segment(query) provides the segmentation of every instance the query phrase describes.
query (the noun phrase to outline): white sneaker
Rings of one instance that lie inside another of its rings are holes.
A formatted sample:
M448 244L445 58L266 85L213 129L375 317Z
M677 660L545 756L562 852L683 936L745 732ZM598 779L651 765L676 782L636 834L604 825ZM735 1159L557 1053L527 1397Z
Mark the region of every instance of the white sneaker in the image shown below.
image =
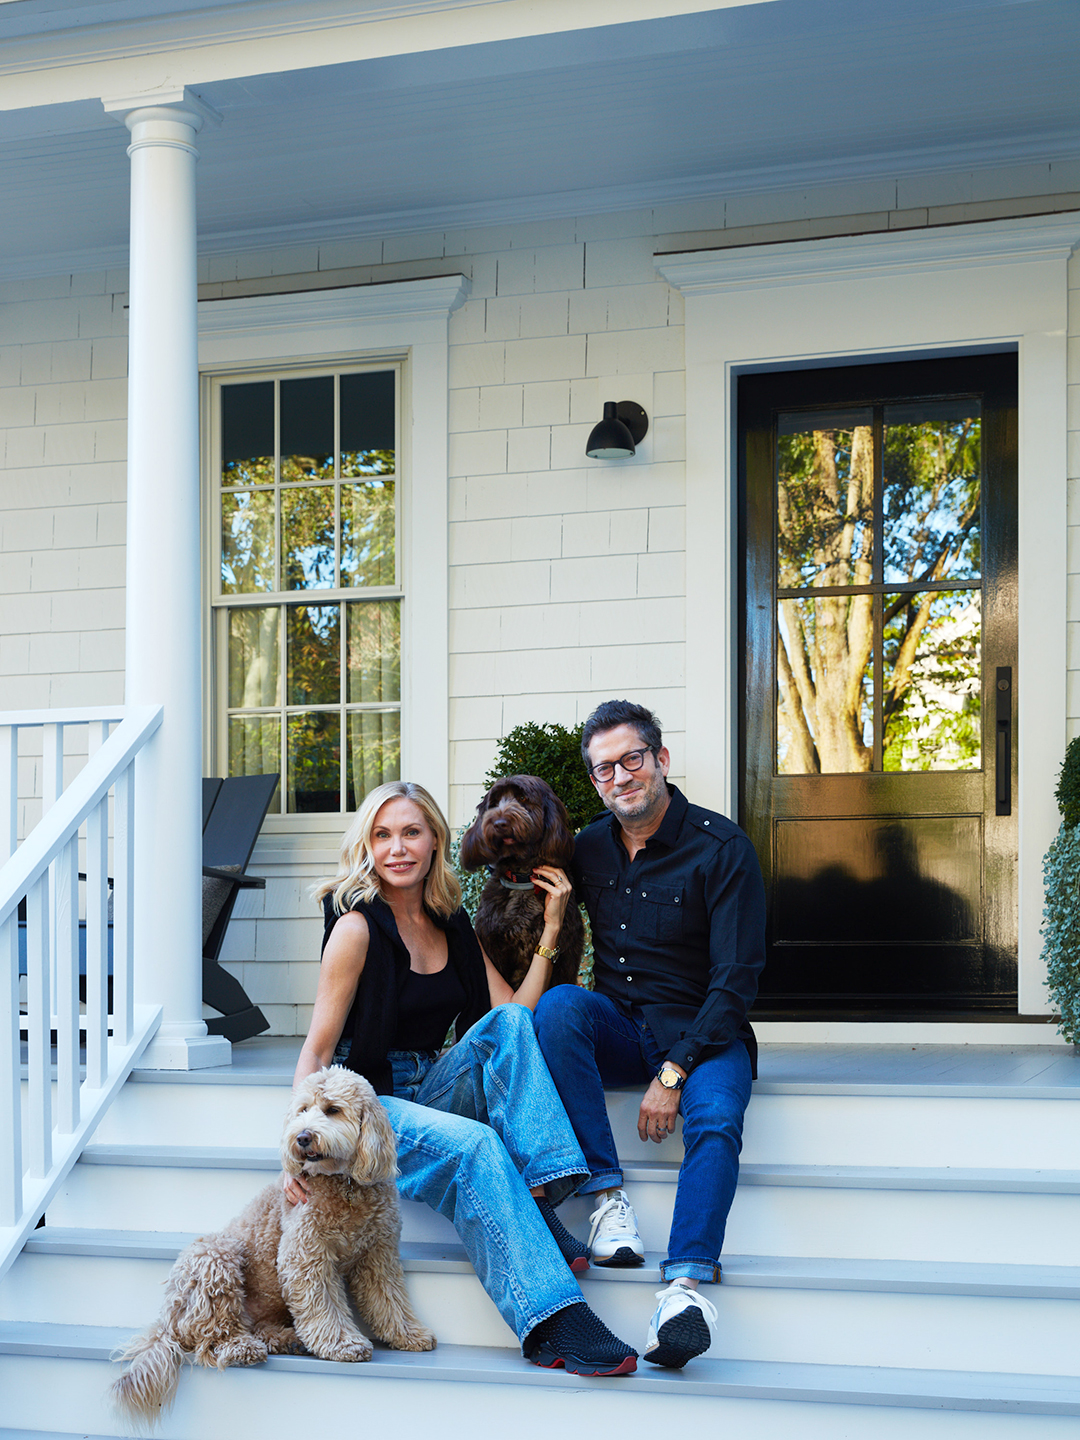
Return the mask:
M642 1265L644 1258L644 1247L637 1231L636 1218L624 1191L620 1190L605 1201L590 1215L591 1228L588 1244L591 1260L594 1265L616 1267Z
M712 1330L718 1318L716 1307L696 1290L675 1281L656 1294L659 1304L649 1324L644 1359L669 1368L681 1368L691 1359L705 1352L711 1344Z

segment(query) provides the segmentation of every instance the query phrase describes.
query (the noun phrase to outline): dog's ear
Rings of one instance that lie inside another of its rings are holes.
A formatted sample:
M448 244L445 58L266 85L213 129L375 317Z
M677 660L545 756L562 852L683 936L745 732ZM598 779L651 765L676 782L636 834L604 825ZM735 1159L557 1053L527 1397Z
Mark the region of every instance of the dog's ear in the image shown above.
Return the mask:
M359 1104L360 1120L360 1133L350 1175L357 1184L368 1184L396 1179L399 1173L397 1165L396 1140L386 1112L367 1082L361 1082L366 1092Z
M574 854L574 839L565 805L550 787L543 784L543 795L544 835L542 845L544 862L566 870L572 865Z
M470 871L476 870L488 860L483 850L483 837L481 819L488 805L489 796L485 795L478 804L474 819L462 837L459 852L459 860L463 869Z

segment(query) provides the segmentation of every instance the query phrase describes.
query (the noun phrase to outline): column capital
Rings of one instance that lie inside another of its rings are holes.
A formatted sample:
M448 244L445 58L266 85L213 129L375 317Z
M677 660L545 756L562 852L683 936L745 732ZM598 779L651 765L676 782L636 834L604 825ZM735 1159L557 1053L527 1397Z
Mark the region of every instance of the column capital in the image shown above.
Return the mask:
M102 105L107 114L132 130L135 124L145 121L172 121L186 125L196 132L205 128L216 128L222 124L222 115L186 87L120 97L102 97Z

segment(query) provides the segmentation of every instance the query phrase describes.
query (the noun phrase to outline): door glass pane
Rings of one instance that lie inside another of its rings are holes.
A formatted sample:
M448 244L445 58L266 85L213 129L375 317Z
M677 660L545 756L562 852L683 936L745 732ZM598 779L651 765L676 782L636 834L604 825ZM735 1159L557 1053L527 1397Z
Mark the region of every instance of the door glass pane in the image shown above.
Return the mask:
M320 705L340 703L340 607L336 605L324 606L300 606L288 607L287 638L288 656L287 703L291 705Z
M348 641L348 702L353 704L400 701L400 601L353 604L347 605Z
M857 595L783 600L778 603L777 686L777 771L781 774L852 773L870 770L873 752L872 595Z
M280 387L281 477L282 481L326 478L334 478L334 425L333 376L282 380Z
M395 470L395 374L392 370L345 375L340 378L340 410L341 478L372 474L392 474Z
M221 589L225 594L247 594L275 590L274 541L274 491L256 491L249 493L238 491L222 494L221 545Z
M382 783L400 778L400 714L396 711L361 711L348 714L348 741L346 810L354 811L368 792Z
M272 380L223 386L221 392L222 436L222 484L228 486L274 484L274 389Z
M286 489L281 491L282 533L282 580L284 589L296 590L334 587L334 488L329 485L299 489Z
M362 484L341 486L342 551L341 556L341 587L392 586L395 582L395 482L391 480L373 480Z
M281 723L279 717L244 716L230 718L228 724L228 772L230 776L280 773L281 765L280 743ZM281 789L279 785L275 791L269 809L271 813L281 813Z
M339 811L341 807L340 784L340 714L336 712L317 712L290 716L287 721L288 751L288 811L292 813Z
M981 573L981 414L978 400L964 399L887 405L884 412L884 578L886 583L977 578Z
M783 414L778 417L777 531L777 583L781 589L869 584L872 578L873 526L873 441L871 408L847 411Z
M979 591L950 591L885 596L883 658L884 770L890 771L978 770L981 766L981 596Z
M260 607L230 610L229 615L228 660L228 687L230 708L256 708L280 705L279 659L280 609Z

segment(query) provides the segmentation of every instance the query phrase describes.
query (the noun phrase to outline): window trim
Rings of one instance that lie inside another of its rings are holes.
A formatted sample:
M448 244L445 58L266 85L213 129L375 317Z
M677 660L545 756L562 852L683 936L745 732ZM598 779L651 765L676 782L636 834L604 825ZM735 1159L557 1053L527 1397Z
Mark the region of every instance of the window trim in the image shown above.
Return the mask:
M400 362L399 424L401 437L399 562L402 591L402 775L422 782L445 810L449 801L448 584L448 318L467 296L470 281L458 274L421 280L198 302L199 356L202 429L204 772L215 773L222 765L217 753L211 560L214 494L209 416L211 380L225 373L240 376L269 369ZM341 834L341 813L322 814L267 816L266 834Z

